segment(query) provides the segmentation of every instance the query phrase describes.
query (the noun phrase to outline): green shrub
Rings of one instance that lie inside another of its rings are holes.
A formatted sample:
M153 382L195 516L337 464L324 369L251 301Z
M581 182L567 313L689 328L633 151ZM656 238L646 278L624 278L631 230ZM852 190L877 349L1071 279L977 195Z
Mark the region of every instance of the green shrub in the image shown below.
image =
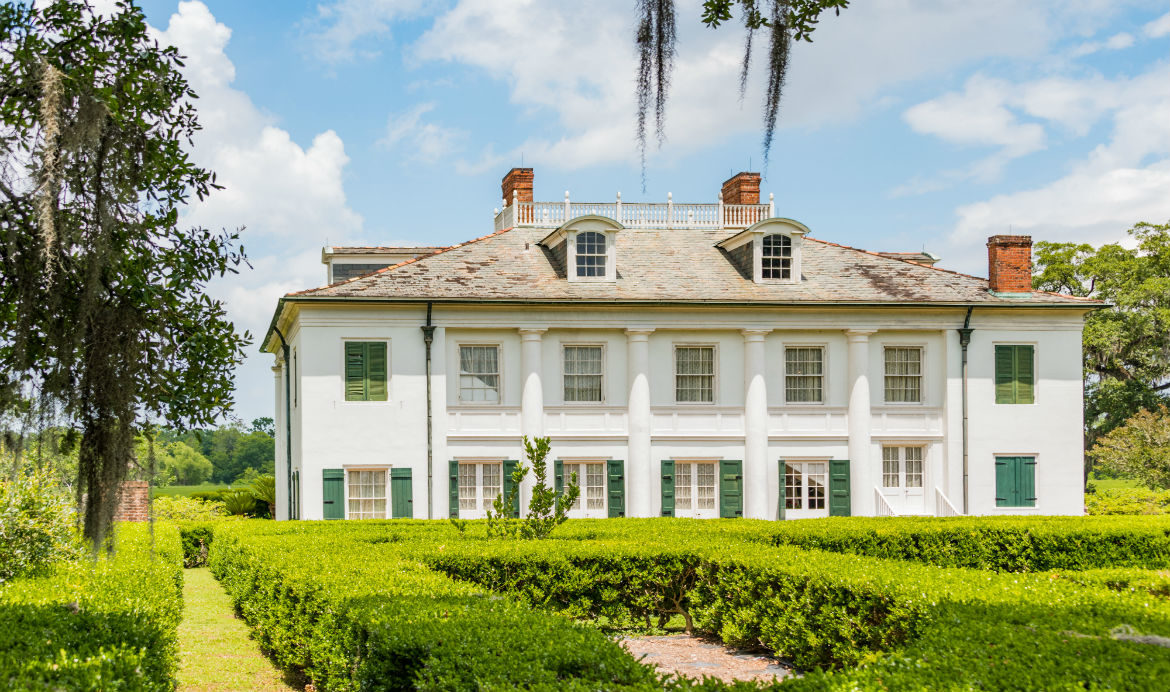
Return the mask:
M173 690L178 660L177 629L182 613L182 579L178 533L173 527L157 526L153 548L147 525L119 524L116 530L118 551L114 557L63 563L50 575L16 580L0 589L0 680L6 690Z
M1154 491L1138 488L1130 489L1118 488L1116 489L1102 489L1091 495L1086 494L1086 513L1090 515L1163 515L1170 514L1170 490L1162 491Z
M182 553L183 567L188 568L202 567L207 565L210 547L214 536L214 524L189 522L179 525Z
M154 519L161 521L208 521L226 515L225 503L202 500L195 497L173 496L161 496L152 500L152 508Z
M42 573L59 562L78 558L83 553L76 529L72 502L59 487L49 472L33 470L19 473L14 480L0 479L0 585L7 581L21 576Z

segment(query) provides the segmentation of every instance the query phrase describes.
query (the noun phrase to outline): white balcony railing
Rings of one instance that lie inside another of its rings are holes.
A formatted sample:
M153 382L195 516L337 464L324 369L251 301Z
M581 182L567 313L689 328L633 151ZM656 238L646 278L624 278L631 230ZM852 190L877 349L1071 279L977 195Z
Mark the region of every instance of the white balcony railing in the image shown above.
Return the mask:
M952 517L961 516L961 514L954 506L946 495L941 489L936 487L936 516L941 517Z
M768 204L724 204L721 200L714 204L676 204L668 197L667 203L623 203L619 195L614 203L570 202L567 193L564 202L523 202L516 200L496 213L494 227L496 231L514 227L557 228L572 219L588 215L602 216L617 221L627 228L700 229L744 228L774 216L774 201L770 195Z
M875 515L881 517L894 517L899 516L885 496L877 486L874 486L875 498Z

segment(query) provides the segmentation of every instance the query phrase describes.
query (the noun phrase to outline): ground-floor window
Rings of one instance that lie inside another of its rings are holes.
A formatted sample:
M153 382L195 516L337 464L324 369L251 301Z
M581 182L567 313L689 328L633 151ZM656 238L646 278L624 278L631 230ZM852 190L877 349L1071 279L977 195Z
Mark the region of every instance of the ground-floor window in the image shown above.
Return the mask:
M896 512L922 512L924 507L924 448L920 446L883 446L882 455L881 492Z
M675 461L675 515L680 517L713 518L718 517L717 496L717 462Z
M785 518L790 519L825 517L829 515L827 492L829 463L823 461L811 462L799 462L789 461L785 463L784 487Z
M1036 459L1030 456L997 456L995 460L996 500L996 507L1035 507L1037 498L1035 477Z
M352 519L379 519L387 517L387 469L352 469L348 471L347 488L347 518Z
M460 462L458 477L459 505L459 517L465 519L487 518L487 510L492 509L492 503L502 491L502 462Z
M586 518L604 518L608 516L606 503L607 491L606 466L605 462L564 462L563 467L563 481L567 484L575 472L580 489L579 497L569 511L570 516Z

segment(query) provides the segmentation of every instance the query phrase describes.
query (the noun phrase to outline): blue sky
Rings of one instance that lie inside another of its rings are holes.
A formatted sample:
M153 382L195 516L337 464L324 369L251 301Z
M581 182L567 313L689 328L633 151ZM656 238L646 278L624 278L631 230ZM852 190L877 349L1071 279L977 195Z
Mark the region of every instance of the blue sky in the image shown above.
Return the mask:
M650 152L644 193L634 134L633 0L568 3L551 0L341 0L261 2L142 0L148 19L161 38L187 55L187 74L199 95L204 127L194 151L227 188L187 214L189 223L246 228L243 241L255 269L213 285L238 325L261 337L280 294L323 284L320 247L327 244L451 244L490 232L502 174L522 162L535 168L537 199L610 201L619 190L627 201L714 201L720 183L735 171L760 168L762 72L757 71L742 104L736 94L742 35L736 23L714 32L699 24L699 0L678 0L680 29L678 64L667 117L667 141ZM942 256L945 267L986 275L984 239L1011 231L1049 240L1115 241L1136 221L1170 221L1170 7L1163 1L1072 0L858 0L838 17L825 17L811 44L796 45L776 139L761 190L776 194L777 213L803 221L816 237L873 250L929 250ZM238 415L245 420L273 413L271 357L253 353L238 374Z

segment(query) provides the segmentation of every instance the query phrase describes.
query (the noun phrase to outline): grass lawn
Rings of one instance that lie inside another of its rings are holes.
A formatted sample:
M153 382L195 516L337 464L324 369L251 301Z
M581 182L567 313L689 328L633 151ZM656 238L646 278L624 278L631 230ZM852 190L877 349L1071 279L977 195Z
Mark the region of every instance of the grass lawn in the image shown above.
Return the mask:
M198 492L208 492L228 489L230 485L221 483L206 483L198 485L158 487L151 489L151 497L170 496L188 496Z
M1110 478L1100 479L1090 476L1090 482L1094 484L1098 490L1120 489L1135 488L1141 487L1136 480L1128 479L1114 479Z
M261 653L257 644L249 636L248 628L243 621L236 618L230 599L207 568L184 569L184 616L178 632L180 647L181 665L178 677L179 692L195 691L246 690L282 691L298 689L285 680L281 671Z

